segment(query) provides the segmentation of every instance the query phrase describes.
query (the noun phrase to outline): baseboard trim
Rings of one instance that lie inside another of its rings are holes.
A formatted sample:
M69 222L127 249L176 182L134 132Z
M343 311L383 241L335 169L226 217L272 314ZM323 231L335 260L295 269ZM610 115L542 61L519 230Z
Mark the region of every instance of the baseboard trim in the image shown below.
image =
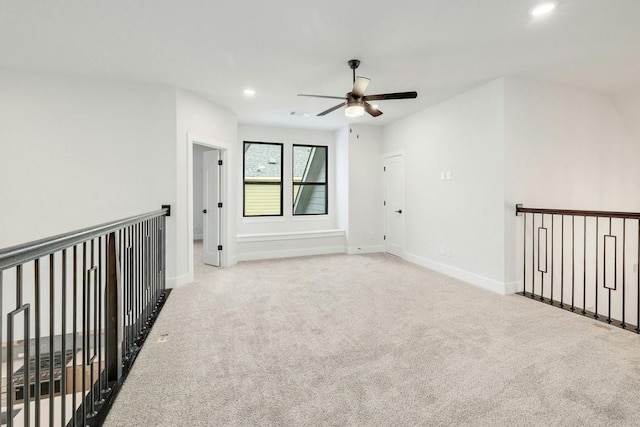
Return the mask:
M169 288L175 288L180 287L193 282L194 280L194 276L189 274L185 274L180 276L172 278L166 278L166 287Z
M374 253L378 253L383 252L383 245L371 245L367 246L355 246L347 247L346 253L350 255L357 254Z
M518 281L514 281L516 282L509 282L505 283L505 294L514 294L522 291L522 282Z
M408 261L443 274L484 289L503 295L510 294L511 287L511 283L507 284L454 267L432 260L405 252L404 259Z
M246 261L270 259L299 257L304 256L321 255L339 253L345 253L345 247L341 245L342 246L329 246L313 248L303 248L283 250L257 251L254 252L238 253L238 261Z

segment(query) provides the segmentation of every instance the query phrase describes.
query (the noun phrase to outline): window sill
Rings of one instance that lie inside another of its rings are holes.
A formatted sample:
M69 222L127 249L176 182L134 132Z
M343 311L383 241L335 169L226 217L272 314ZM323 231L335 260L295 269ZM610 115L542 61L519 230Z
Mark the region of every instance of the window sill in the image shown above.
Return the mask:
M322 221L326 221L331 219L330 215L299 215L295 216L292 216L291 220L296 221L315 221L313 220Z
M259 223L280 222L284 222L286 217L282 216L265 216L263 217L243 217L241 221L243 223Z
M341 238L345 237L345 230L333 229L331 230L305 231L301 232L266 233L252 234L245 234L237 235L237 243L248 243L272 241L294 240L307 239L330 238Z

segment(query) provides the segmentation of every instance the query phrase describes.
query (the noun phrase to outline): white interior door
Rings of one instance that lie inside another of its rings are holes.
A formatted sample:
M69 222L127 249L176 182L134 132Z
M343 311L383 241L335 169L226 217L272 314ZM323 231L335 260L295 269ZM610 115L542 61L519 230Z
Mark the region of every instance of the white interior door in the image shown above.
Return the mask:
M203 152L204 187L203 204L203 262L209 265L216 266L220 266L220 251L218 247L220 244L221 208L217 207L220 201L220 168L219 164L220 156L220 151L215 149Z
M404 160L402 155L396 155L396 156L385 158L384 165L384 187L385 201L384 205L385 213L385 252L399 257L403 257L404 236Z

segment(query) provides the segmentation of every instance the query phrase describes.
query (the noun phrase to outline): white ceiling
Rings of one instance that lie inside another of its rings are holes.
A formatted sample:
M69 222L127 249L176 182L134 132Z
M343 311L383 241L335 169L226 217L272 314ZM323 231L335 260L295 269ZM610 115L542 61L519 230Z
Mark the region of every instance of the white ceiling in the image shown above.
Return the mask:
M365 117L356 121L368 124L386 124L494 78L513 75L589 88L613 94L640 87L640 0L561 0L555 13L535 20L527 13L539 0L317 0L231 1L201 0L66 0L0 0L0 67L164 84L184 88L235 112L241 123L332 129L348 123L341 109L324 117L290 117L290 111L317 113L338 103L334 100L296 97L300 93L341 96L350 90L352 77L346 61L354 57L363 61L358 74L372 79L367 94L416 90L419 99L381 101L380 108L385 114L377 118ZM241 92L246 87L254 88L258 95L248 100Z

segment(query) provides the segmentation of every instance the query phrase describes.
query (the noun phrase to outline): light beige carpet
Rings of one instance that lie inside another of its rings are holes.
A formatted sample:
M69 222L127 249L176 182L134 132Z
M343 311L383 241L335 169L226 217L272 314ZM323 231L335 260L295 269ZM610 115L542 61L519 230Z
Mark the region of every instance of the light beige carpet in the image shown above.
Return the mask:
M236 426L475 425L498 426L529 425L640 425L640 336L518 296L499 296L384 254L350 256L336 255L241 263L227 270L200 266L196 283L173 290L107 420L105 426ZM166 342L157 342L161 334L168 334Z

